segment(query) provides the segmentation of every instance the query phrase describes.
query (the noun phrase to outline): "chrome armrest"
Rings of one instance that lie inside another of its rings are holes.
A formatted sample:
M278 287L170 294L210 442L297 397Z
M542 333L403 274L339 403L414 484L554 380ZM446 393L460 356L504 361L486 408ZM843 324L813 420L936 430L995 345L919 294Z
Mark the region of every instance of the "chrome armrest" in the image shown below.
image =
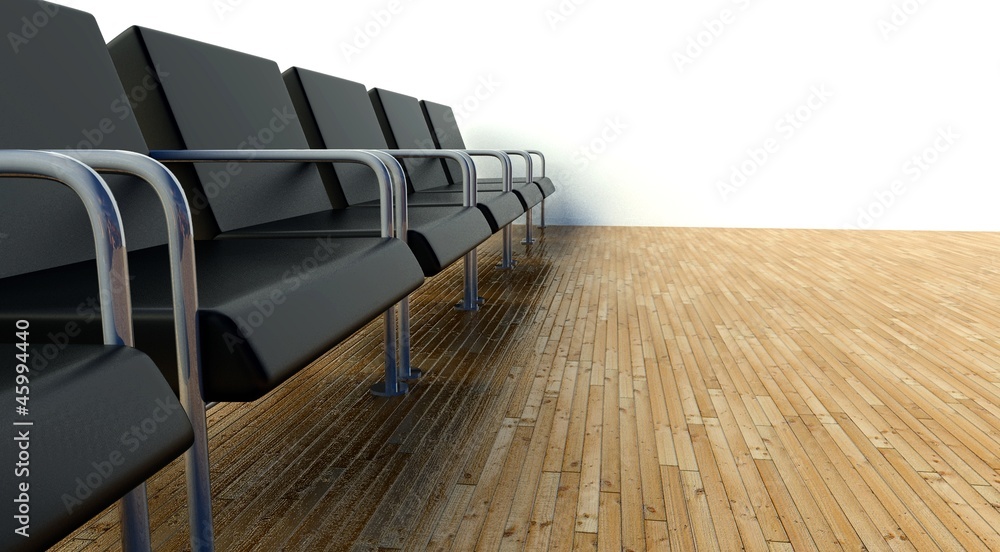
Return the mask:
M198 308L194 248L193 226L190 209L181 186L172 173L159 163L148 157L134 152L102 150L81 150L77 151L59 151L53 152L72 158L89 166L96 172L123 174L137 177L151 185L159 197L166 215L168 230L168 244L170 257L173 297L175 308L179 315L177 319L178 358L179 366L186 366L192 352L187 350L187 343L195 343L198 335L196 313ZM182 382L186 381L188 374L184 372Z
M532 181L533 169L533 164L531 155L529 152L522 150L503 150L508 154L512 156L517 156L521 157L525 160L526 168L526 182L530 183Z
M159 150L150 152L151 156L163 162L180 163L207 163L230 162L268 163L283 162L308 163L326 163L347 162L365 165L375 173L380 192L381 234L383 238L397 237L405 242L407 223L406 202L407 186L402 167L395 161L376 151L360 150L199 150L173 151ZM395 396L406 391L398 380L396 353L396 328L395 307L385 310L385 360L386 378L383 384L376 386L384 396ZM394 193L400 199L394 204Z
M410 149L403 149L399 150L380 150L397 158L426 158L449 159L457 161L460 167L463 183L463 207L474 207L478 204L477 189L477 179L475 166L471 156L461 150L432 150Z
M367 152L378 158L385 166L389 171L395 197L395 236L402 241L407 242L408 227L408 191L404 169L398 160L394 157L381 151L375 150L370 150Z
M105 344L134 347L127 253L122 220L115 200L105 181L93 170L76 160L58 153L20 150L0 151L0 176L38 178L53 180L65 185L77 193L85 206L94 236L100 298L102 330ZM121 539L123 550L149 550L150 542L146 487L142 483L120 500Z
M102 150L57 151L78 160L99 172L131 175L148 183L156 192L166 216L177 354L179 399L195 430L195 454L187 455L189 510L192 550L203 552L212 549L214 538L212 518L205 407L202 389L203 382L200 358L197 285L193 223L190 208L181 185L170 171L154 159L134 152Z
M119 210L108 186L98 174L85 165L64 155L48 152L16 150L0 151L0 176L38 178L53 180L65 185L77 193L86 208L94 236L102 314L101 319L105 344L134 346L132 326L127 257L123 226Z
M534 155L540 158L541 163L541 167L540 169L541 173L540 177L543 178L546 176L546 160L544 155L541 151L537 150L526 150L529 154Z
M504 192L511 192L513 189L513 171L512 162L509 156L502 151L496 150L462 150L470 156L488 156L497 158L501 162L503 189Z
M406 184L401 171L394 175L381 156L366 150L155 150L150 152L151 157L164 163L209 163L228 162L273 163L279 162L312 163L346 162L365 165L375 173L380 188L381 230L382 237L393 237L398 234L394 229L394 217L405 219L405 211L394 212L393 194L403 197L406 193Z

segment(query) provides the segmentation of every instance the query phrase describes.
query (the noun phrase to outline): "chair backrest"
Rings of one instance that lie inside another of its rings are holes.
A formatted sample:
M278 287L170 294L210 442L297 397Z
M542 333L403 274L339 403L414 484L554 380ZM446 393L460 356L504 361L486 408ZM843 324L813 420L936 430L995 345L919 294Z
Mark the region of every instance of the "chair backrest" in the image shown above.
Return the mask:
M380 127L366 89L362 84L300 68L294 67L285 71L283 78L301 122L310 148L317 149L387 149L388 145ZM336 164L331 166L321 166L321 173L329 189L342 190L345 204L352 205L378 199L378 186L370 170L350 164Z
M108 46L126 89L141 88L149 75L145 67L155 68L159 93L151 96L135 108L138 120L150 149L305 149L309 147L277 65L273 61L212 45L141 27L132 27L114 39ZM195 216L205 218L211 215L218 230L222 232L331 209L332 205L316 167L310 164L264 163L258 164L196 164L192 170L178 172L178 177L187 192ZM204 237L211 229L203 219L197 231Z
M416 98L378 88L374 88L369 91L369 96L386 139L390 147L404 149L435 149L435 142ZM407 164L407 172L415 190L424 190L449 184L444 163L438 159L412 159Z
M120 82L95 19L88 13L36 0L3 0L0 4L0 21L10 25L6 45L0 49L0 122L0 149L117 149L149 153L130 105L141 100L134 92L127 95ZM13 178L0 183L0 277L16 275L95 258L93 237L83 205L71 190L55 182ZM150 187L132 177L106 176L121 211L129 251L167 243L166 227L160 203Z
M451 107L421 99L420 104L426 121L434 138L436 147L440 149L468 149L461 135L457 120ZM457 163L446 162L449 177L453 183L461 183L460 169Z

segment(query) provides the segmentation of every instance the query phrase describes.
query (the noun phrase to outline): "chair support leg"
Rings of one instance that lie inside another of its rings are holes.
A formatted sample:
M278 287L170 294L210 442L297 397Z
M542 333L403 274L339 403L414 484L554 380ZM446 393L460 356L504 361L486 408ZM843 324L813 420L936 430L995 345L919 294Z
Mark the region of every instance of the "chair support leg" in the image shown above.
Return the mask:
M478 294L478 262L477 251L474 249L465 255L464 264L465 273L464 280L464 297L462 302L456 305L456 309L467 311L478 311L483 300Z
M403 381L409 381L419 379L423 374L420 370L411 366L410 320L409 301L409 295L400 301L399 306L400 313L399 322L399 358L400 364L399 375L399 379Z
M543 229L546 228L545 215L545 201L544 197L541 202L540 213L540 221L539 228Z
M121 528L121 535L122 547L125 552L148 552L151 546L150 541L148 511L147 499L145 483L143 482L119 501L119 513Z
M525 239L520 243L527 245L535 243L533 236L533 208L529 208L526 213L526 230Z
M383 381L372 386L370 390L373 395L383 397L391 397L405 394L409 388L399 378L396 354L397 341L396 336L396 327L395 306L391 306L384 314L385 338L384 348L385 376Z
M190 209L184 197L181 186L165 167L144 155L119 151L90 150L67 152L67 154L93 166L97 170L130 174L143 180L153 187L159 197L166 216L169 249L177 356L179 401L191 424L194 436L193 445L185 454L190 539L192 552L213 552L214 539L206 416L206 406L202 389L203 380L197 316L198 308L193 232Z
M192 546L192 552L212 552L214 548L214 534L210 482L208 437L206 415L207 407L201 394L201 387L188 386L188 393L182 395L182 406L189 417L194 433L194 444L185 454L186 477L189 514L190 539ZM199 366L198 374L202 373Z
M512 224L509 224L503 228L503 255L501 263L497 265L497 268L505 270L514 268L516 264L513 258L513 233Z

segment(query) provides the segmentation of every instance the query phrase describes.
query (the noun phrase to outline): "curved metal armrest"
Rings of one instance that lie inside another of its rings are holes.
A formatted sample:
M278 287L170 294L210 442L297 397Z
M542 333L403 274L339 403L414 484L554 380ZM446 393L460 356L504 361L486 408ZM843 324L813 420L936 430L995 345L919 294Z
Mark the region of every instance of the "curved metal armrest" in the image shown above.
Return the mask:
M90 168L76 160L59 153L16 150L12 151L0 151L0 175L50 179L68 186L81 198L85 206L94 236L101 309L101 321L105 344L114 345L134 346L127 254L122 220L117 205L109 188L102 178ZM119 508L122 536L122 547L126 550L149 550L150 541L146 492L144 482L123 497Z
M462 150L432 150L410 149L402 149L398 150L379 150L398 158L426 158L449 159L459 162L463 183L463 206L468 207L474 207L478 204L477 189L477 179L475 166L471 156Z
M471 156L484 156L495 157L500 161L502 168L502 179L504 192L511 192L513 189L513 171L512 162L509 156L502 151L496 150L464 150L464 152Z
M528 151L522 150L503 150L508 154L512 156L517 156L521 157L525 160L526 170L526 182L530 183L532 181L533 169L533 163L531 155Z
M541 163L541 167L540 169L541 173L540 177L543 178L546 176L546 160L544 155L541 151L537 150L526 150L529 154L534 155L540 158Z
M187 343L193 343L198 338L196 313L198 308L194 248L193 226L190 209L181 186L172 173L159 163L148 157L134 152L103 150L82 150L78 151L56 151L56 153L70 157L89 166L97 172L125 174L137 177L151 185L159 197L166 215L168 230L168 245L172 270L173 298L178 316L178 327L179 365L183 367L188 358Z
M193 224L190 208L181 185L170 171L154 159L134 152L103 150L58 151L82 162L99 172L131 175L144 181L153 187L161 203L166 216L176 339L179 399L195 430L195 452L207 451L207 432L205 428L205 405L203 397L198 324L198 301ZM187 461L190 524L193 550L203 551L212 549L214 539L207 454L188 454Z
M406 183L401 171L394 175L381 156L366 150L155 150L150 152L150 156L164 163L209 163L228 162L273 163L281 162L310 163L346 162L365 165L375 173L380 188L381 230L382 237L394 237L397 233L394 229L394 207L393 194L406 195ZM405 211L395 213L397 218L401 217L405 219Z
M398 162L377 151L359 150L202 150L170 151L160 150L150 152L151 156L163 162L191 163L226 162L272 163L277 162L314 163L348 162L365 165L375 173L380 188L381 234L383 238L398 237L405 242L407 225L406 200L407 188L404 173ZM398 381L396 355L396 325L395 310L393 306L384 313L386 334L385 355L386 380L377 387L383 396L394 396L405 392L406 387ZM399 199L394 208L394 192Z
M102 314L101 319L105 344L134 346L132 326L127 257L123 226L119 210L108 186L98 174L82 163L58 153L18 150L0 151L0 176L39 178L54 180L72 189L81 199L87 211L94 237Z

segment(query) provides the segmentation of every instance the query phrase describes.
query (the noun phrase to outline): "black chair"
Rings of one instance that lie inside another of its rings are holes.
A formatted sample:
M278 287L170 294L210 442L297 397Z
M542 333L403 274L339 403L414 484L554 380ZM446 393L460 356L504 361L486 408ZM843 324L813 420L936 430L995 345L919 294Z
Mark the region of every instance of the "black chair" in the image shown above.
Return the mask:
M196 437L191 458L201 458L202 470L188 472L190 490L197 487L199 496L191 499L193 549L211 549L212 536L209 497L204 401L255 401L362 326L385 312L387 343L394 341L393 305L423 283L421 267L405 243L389 237L392 199L386 184L383 208L375 213L383 232L364 238L217 240L205 222L216 220L206 204L200 211L197 247L187 250L188 262L197 257L197 298L200 302L195 339L175 339L172 267L163 208L155 190L135 177L120 175L107 177L128 229L136 347L151 357L176 390L185 386L193 392L181 394L191 416ZM95 20L88 13L29 0L9 0L0 5L0 21L16 21L32 17L41 7L59 9L44 30L20 48L0 51L0 71L11 85L0 86L0 110L5 124L0 134L0 148L73 149L109 148L149 154L130 104L146 101L161 88L154 72L124 91ZM87 215L66 189L48 182L15 180L0 189L0 221L5 238L0 243L0 321L11 328L19 319L29 319L39 335L73 344L101 343L100 323L104 312L95 299L98 289L93 244L86 241ZM297 163L274 166L255 165L241 173L251 180L265 174L300 174L311 167ZM388 395L406 390L396 378L394 343L386 349L386 377L382 387ZM185 345L196 352L188 383L178 381L178 360ZM390 171L376 155L354 152L353 157L367 159L373 168L381 167L385 183ZM255 213L261 222L268 213ZM300 193L296 201L310 201ZM191 219L185 221L190 237ZM43 220L36 213L50 214Z
M287 151L309 149L298 117L275 62L145 28L133 27L109 43L109 49L126 89L141 88L149 75L145 67L156 67L162 76L155 93L136 106L137 118L153 148L164 150L238 148L257 161L271 154L285 156ZM219 164L180 168L176 171L195 208L196 227L222 241L270 238L317 239L376 236L380 233L380 215L377 207L350 208L330 183L322 181L319 170L329 170L326 165L314 166L300 165L281 171L257 167L241 167L238 172ZM406 207L406 194L398 194L398 214L395 232L407 242L426 276L436 275L456 260L465 257L465 293L459 307L471 311L479 308L476 246L490 237L490 227L473 200L469 205ZM421 373L410 365L408 298L400 299L398 374L403 380L417 379ZM374 181L367 180L366 198L378 197L379 189ZM186 158L156 151L153 155L172 162ZM413 151L409 155L447 155L443 152ZM474 182L474 167L468 159L469 182ZM386 156L388 165L399 165L393 158ZM401 167L396 181L404 179Z
M310 149L298 116L275 62L146 28L132 27L108 44L125 89L141 87L150 66L162 73L156 92L136 107L137 116L150 147L155 150L211 149L298 150ZM279 237L378 236L380 218L376 209L347 209L350 203L341 192L322 180L316 166L243 167L237 175L223 165L203 165L176 171L195 208L196 230L216 239ZM490 237L490 228L478 209L443 206L409 211L407 240L427 277L436 274ZM373 179L361 192L368 201L379 196Z
M425 100L419 102L434 139L435 146L441 149L467 149L453 111L451 107L441 104ZM530 179L542 194L541 199L530 189L528 179L516 178L514 184L515 190L522 191L531 198L532 206L536 205L544 199L555 193L555 186L551 179L545 176L545 156L537 150L526 150L531 154L538 157L541 163L540 177ZM499 189L502 184L498 179L483 179L479 181L482 190ZM448 162L449 177L454 181L457 168ZM545 226L543 220L541 226Z
M374 87L369 94L375 117L382 131L385 141L393 148L411 147L429 150L436 149L435 142L425 121L416 98ZM427 203L446 200L450 195L453 199L456 193L454 184L449 173L445 171L445 160L415 160L410 162L407 168L415 189L424 193L422 200ZM518 192L510 190L510 194L517 198L522 208L518 216L524 213L531 201ZM500 186L492 190L479 190L487 196L498 193L506 195ZM507 150L507 154L524 156L527 163L531 161L527 153Z
M403 147L430 152L435 150L429 136L424 143L398 143L390 141L393 136L384 132L365 88L362 84L300 68L294 67L284 72L284 79L301 121L310 145L314 149L346 147L360 147L381 149ZM452 205L462 203L465 195L463 177L456 163L455 185L449 189L450 194L423 193L448 182L443 181L444 175L433 171L442 161L437 158L423 159L404 159L409 183L408 205L418 208L434 205ZM482 212L494 233L504 230L503 258L499 267L504 269L513 267L510 226L526 210L518 195L507 191L480 192L477 185L477 206ZM370 177L345 166L331 168L322 173L329 188L342 190L349 204L356 207L370 206ZM499 157L509 182L512 178L509 156L502 152L473 150L462 150L471 155Z
M420 285L423 277L413 256L401 241L379 237L324 240L217 240L205 223L220 218L206 204L193 215L199 288L202 361L206 367L205 392L207 401L247 401L259 398ZM5 124L0 137L0 146L40 149L97 147L149 153L141 132L127 100L139 101L134 87L125 92L92 15L62 7L58 17L52 17L49 26L18 53L6 50L0 56L0 72L19 85L0 88L0 108ZM9 297L0 289L8 308L41 309L60 325L66 320L87 321L74 307L43 310L60 295L76 299L91 281L92 248L79 238L83 212L56 187L34 185L5 187L0 198L1 219L11 226L0 246L6 249L59 250L64 258L38 253L17 263L5 262L0 268L3 283L25 280L64 282L58 289L33 297L25 294ZM137 346L148 353L174 380L175 356L166 227L161 205L154 191L132 177L107 177L129 230ZM245 166L238 170L251 184L268 174L309 174L312 166L299 164ZM279 213L288 202L302 204L326 197L321 191L313 197L300 189L263 198ZM10 0L0 11L3 20L17 20L39 8L33 0ZM33 208L59 214L60 225L46 224L26 213ZM266 220L272 215L264 209L235 213L249 221ZM87 323L80 339L95 341L96 331ZM160 85L149 79L149 95L156 94ZM260 190L246 190L260 205Z
M540 177L534 178L533 164L530 160L526 161L526 173L533 178L515 179L514 187L530 205L525 207L528 208L525 243L533 243L532 230L532 217L531 208L540 203L540 215L539 228L545 228L545 199L555 192L555 186L551 179L546 176L546 160L542 152L535 150L524 150L529 154L538 157L540 162ZM465 145L455 115L450 107L421 99L420 104L427 124L430 128L436 148L464 149ZM503 185L499 180L485 178L479 180L479 186L485 190L496 189ZM449 176L453 178L456 169L451 163L447 163Z
M1 483L13 501L13 515L4 516L1 550L45 550L119 499L124 550L148 549L150 540L144 481L183 453L193 442L192 426L158 367L144 354L129 346L132 340L127 264L121 220L108 187L96 174L74 160L51 153L0 151L0 175L33 175L65 184L68 196L78 195L77 202L94 231L91 246L97 258L91 266L101 283L97 296L104 316L100 323L105 345L81 345L68 343L76 328L67 324L54 342L46 343L46 333L32 312L12 313L17 320L9 320L0 353L12 363L10 375L0 380L0 403L6 405L4 419L12 434L4 448ZM5 263L39 254L34 249L17 249L4 256ZM42 210L34 215L52 225L51 213ZM35 293L18 285L7 292ZM18 179L17 187L40 183ZM5 178L0 188L13 183Z
M307 139L312 149L342 148L434 150L433 143L428 135L426 141L396 142L394 136L383 133L379 120L362 84L300 68L294 67L282 74L306 132ZM462 177L456 164L454 185L447 195L419 193L440 186L451 184L445 175L433 171L443 160L436 158L426 159L404 159L403 163L407 173L410 192L407 203L411 206L446 205L461 204L463 199ZM499 189L485 193L477 188L478 200L477 206L482 211L494 233L511 223L524 213L524 207L517 196ZM359 174L348 167L335 167L333 173L324 175L329 183L338 183L351 206L371 205L370 182L369 175ZM485 155L484 151L475 155Z
M387 140L398 147L421 147L431 149L437 147L438 142L427 122L419 101L413 97L379 88L374 88L369 93L379 121ZM420 176L426 183L423 191L448 193L455 188L450 179L451 173L443 160L420 168ZM526 237L523 243L532 243L533 216L532 207L538 203L544 204L544 198L536 185L522 186L514 191L512 183L511 188L518 196L526 213ZM523 157L527 174L533 173L533 161L530 153L523 150L503 150L508 154ZM496 183L491 183L483 188L487 190L496 188ZM478 185L483 186L484 182L480 181Z

